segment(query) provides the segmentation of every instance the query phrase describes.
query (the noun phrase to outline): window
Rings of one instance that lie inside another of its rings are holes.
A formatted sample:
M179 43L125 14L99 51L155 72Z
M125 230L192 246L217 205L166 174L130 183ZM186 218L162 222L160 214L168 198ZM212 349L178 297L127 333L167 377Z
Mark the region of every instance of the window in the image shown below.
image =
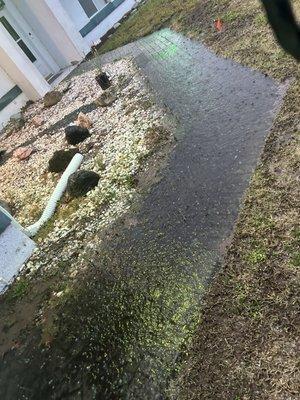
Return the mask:
M36 58L15 30L5 17L0 17L0 21L4 27L26 55L30 60L31 62L35 62L36 60Z
M16 99L22 92L22 91L18 86L14 86L14 87L1 97L0 98L0 111L1 111L8 105Z
M79 2L86 14L89 18L95 14L98 10L95 5L93 1L91 0L78 0Z

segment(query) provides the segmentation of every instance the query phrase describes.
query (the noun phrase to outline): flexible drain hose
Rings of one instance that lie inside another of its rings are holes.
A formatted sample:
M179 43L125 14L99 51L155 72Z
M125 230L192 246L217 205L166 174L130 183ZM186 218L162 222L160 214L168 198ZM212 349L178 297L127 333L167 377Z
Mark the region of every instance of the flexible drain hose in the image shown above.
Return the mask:
M45 209L42 215L38 221L24 230L26 234L30 237L35 236L41 227L51 218L55 211L58 202L61 198L63 194L67 187L68 179L79 167L82 162L83 158L81 154L77 153L73 158L61 177L52 195L49 200Z

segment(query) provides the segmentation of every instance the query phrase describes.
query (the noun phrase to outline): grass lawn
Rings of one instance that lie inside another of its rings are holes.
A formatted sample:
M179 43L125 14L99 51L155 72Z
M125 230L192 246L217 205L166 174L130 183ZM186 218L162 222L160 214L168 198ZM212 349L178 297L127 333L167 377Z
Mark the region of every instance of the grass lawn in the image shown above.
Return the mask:
M98 51L105 52L143 36L164 26L169 26L203 42L221 56L229 57L243 64L259 70L280 81L289 80L290 85L281 110L277 117L246 195L231 244L222 270L215 279L206 297L200 324L188 357L183 368L178 385L180 400L192 400L293 399L297 399L300 379L297 349L297 341L299 337L299 284L300 250L299 179L300 158L299 99L300 90L299 65L277 45L258 1L226 0L149 0L134 13ZM225 29L220 33L215 30L213 22L217 18L222 18ZM294 0L293 4L298 15L300 11L300 0Z

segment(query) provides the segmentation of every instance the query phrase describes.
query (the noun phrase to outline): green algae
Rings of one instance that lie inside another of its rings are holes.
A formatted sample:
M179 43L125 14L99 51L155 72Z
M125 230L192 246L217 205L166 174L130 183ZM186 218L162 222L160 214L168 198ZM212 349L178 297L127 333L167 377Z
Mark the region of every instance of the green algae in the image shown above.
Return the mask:
M199 321L199 304L205 285L214 263L214 255L204 251L196 244L187 249L175 244L166 247L153 243L148 244L137 257L137 249L120 249L115 252L102 250L97 260L91 261L94 266L94 277L89 276L72 288L58 314L61 316L58 322L59 329L55 347L67 349L67 358L73 360L71 370L66 369L66 379L74 379L78 371L84 371L85 378L95 393L102 393L104 399L115 395L119 399L151 398L155 394L167 393L171 381L178 368L176 360L183 354Z
M173 56L178 52L179 48L180 47L173 43L172 43L165 49L155 55L155 58L164 59L168 59L168 58Z

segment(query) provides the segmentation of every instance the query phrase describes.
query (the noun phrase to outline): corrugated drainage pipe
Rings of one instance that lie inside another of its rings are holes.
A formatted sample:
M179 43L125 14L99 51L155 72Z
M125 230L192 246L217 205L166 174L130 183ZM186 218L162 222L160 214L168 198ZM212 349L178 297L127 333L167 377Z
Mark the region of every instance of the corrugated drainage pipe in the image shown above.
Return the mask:
M66 189L68 181L69 176L75 172L76 172L82 162L83 158L81 154L77 153L73 158L61 177L52 195L49 200L45 209L42 215L38 221L29 227L24 229L24 232L30 237L35 236L41 227L51 218L55 211L58 202L61 198Z

